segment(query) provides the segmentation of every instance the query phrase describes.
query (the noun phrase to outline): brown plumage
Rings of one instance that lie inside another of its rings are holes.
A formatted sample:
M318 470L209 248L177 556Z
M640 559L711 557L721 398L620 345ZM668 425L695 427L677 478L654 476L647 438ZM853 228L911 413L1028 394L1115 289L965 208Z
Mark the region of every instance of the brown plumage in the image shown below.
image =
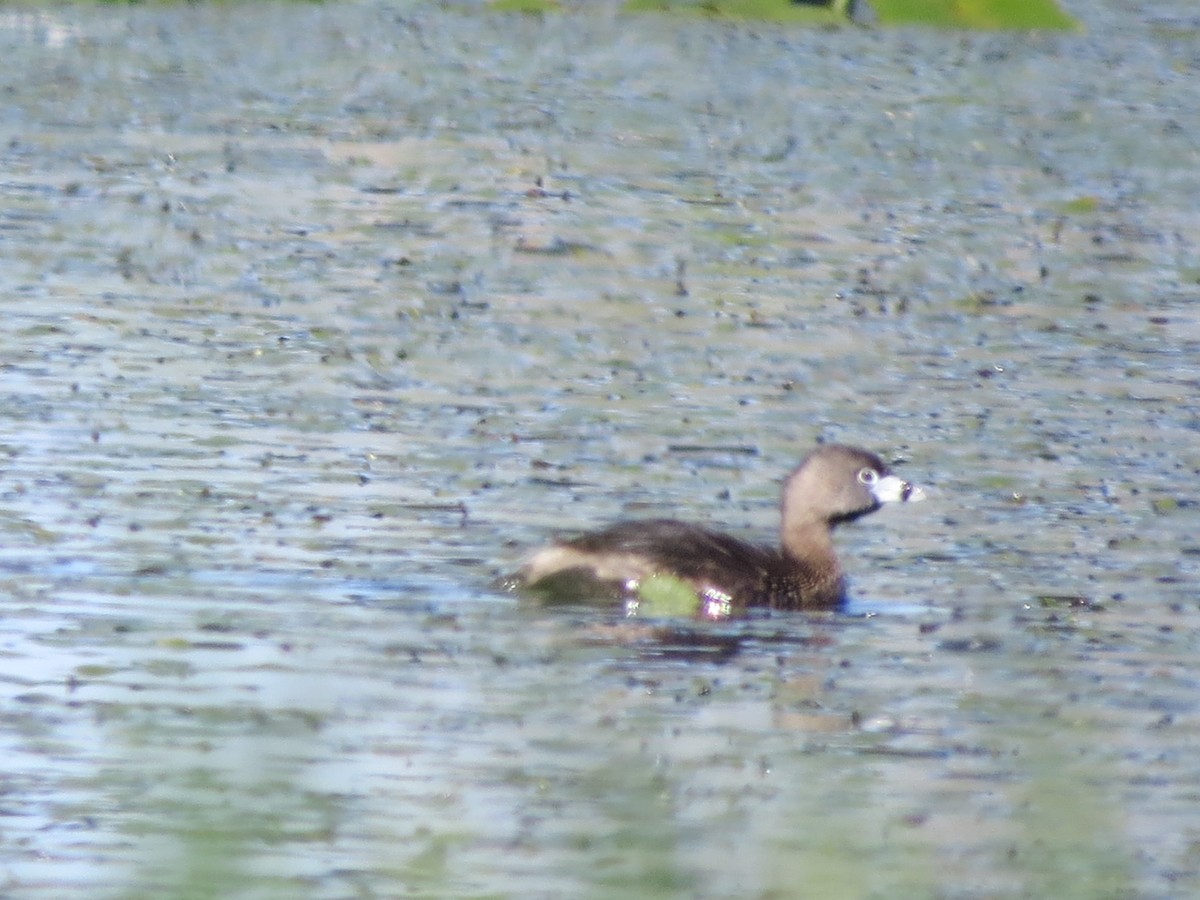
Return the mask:
M815 450L785 479L781 504L781 540L779 548L757 546L707 528L670 519L626 521L547 548L534 555L517 574L518 583L551 596L568 593L582 597L613 594L634 598L644 580L665 574L696 590L702 614L721 618L743 607L764 606L782 609L835 609L844 600L844 576L831 542L834 527L874 511L886 502L913 502L923 499L923 491L894 475L876 454L843 445L824 445Z

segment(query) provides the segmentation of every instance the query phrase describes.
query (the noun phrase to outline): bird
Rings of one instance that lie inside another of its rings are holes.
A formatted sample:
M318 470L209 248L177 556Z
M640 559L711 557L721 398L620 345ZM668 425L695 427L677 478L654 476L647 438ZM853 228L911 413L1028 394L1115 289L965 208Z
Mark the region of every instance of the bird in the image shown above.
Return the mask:
M621 521L597 531L553 544L533 554L512 578L512 584L552 599L595 599L612 596L625 599L627 613L635 612L647 587L656 583L680 584L696 595L695 612L700 618L725 619L759 606L780 610L838 610L845 604L846 579L833 547L832 532L836 527L876 511L885 503L912 503L925 499L925 490L895 474L879 456L861 448L839 444L824 444L811 451L783 482L779 547L756 545L704 526L667 518Z

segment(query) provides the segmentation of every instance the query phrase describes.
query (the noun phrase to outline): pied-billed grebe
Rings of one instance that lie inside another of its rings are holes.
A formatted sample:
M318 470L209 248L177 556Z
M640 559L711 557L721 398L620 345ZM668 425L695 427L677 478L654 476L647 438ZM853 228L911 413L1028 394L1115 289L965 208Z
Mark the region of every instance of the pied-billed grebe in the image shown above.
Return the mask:
M876 510L886 502L916 502L925 498L921 489L893 474L877 455L844 445L824 445L812 451L785 481L782 493L781 545L778 549L753 545L707 528L669 519L619 522L605 529L548 547L534 555L517 574L517 582L536 591L552 594L617 594L636 604L640 586L663 575L695 591L699 614L720 619L746 607L761 606L792 610L837 609L844 601L844 576L833 547L832 529Z

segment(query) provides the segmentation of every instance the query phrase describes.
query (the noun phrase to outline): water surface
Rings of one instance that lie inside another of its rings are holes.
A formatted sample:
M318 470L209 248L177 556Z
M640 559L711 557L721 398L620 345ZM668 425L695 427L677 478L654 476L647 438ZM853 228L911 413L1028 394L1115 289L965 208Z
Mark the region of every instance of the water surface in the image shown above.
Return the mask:
M1175 897L1200 890L1196 576L1197 354L1200 21L1187 3L1080 5L1085 35L819 31L597 14L525 19L397 4L19 11L0 19L3 113L0 551L3 786L0 884L13 896L201 896ZM818 438L870 445L931 489L931 502L874 516L840 535L854 596L848 615L780 615L719 626L626 621L606 610L537 608L492 586L537 543L621 515L678 514L770 540L779 478Z

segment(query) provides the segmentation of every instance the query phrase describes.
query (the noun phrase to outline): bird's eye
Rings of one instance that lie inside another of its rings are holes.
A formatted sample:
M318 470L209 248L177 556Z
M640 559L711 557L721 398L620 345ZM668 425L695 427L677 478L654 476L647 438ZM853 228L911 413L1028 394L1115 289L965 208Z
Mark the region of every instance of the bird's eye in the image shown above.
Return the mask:
M868 467L860 470L857 474L857 479L861 484L869 486L874 484L878 478L878 473L873 469Z

